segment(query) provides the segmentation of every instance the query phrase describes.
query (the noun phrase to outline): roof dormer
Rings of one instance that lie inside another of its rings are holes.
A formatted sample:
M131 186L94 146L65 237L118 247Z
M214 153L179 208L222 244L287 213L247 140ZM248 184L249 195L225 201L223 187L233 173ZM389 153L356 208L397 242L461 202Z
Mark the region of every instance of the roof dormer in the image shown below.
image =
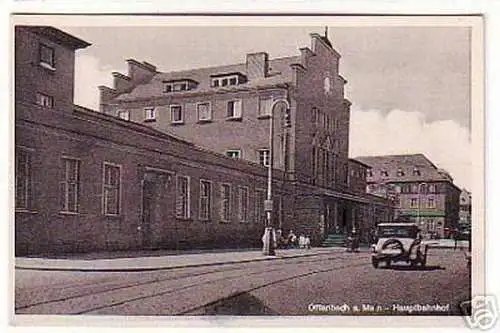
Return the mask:
M167 93L172 93L179 92L188 91L196 89L199 83L196 81L189 79L175 79L177 80L173 80L163 81L164 85L164 92Z
M210 76L211 81L210 85L212 86L210 87L219 87L234 86L240 84L246 83L247 81L247 77L241 73L239 72L234 72L230 73L225 73L215 74Z

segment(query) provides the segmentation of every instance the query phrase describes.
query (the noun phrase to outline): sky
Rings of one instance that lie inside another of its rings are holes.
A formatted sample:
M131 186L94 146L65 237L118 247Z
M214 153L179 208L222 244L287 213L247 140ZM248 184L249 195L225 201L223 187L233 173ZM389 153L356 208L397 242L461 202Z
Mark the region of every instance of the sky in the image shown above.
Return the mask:
M457 186L471 189L471 148L470 115L471 102L470 89L470 30L465 27L328 27L328 35L335 49L341 54L340 73L348 81L345 94L352 103L350 133L350 156L423 153L439 167L447 170L453 177ZM112 70L127 74L126 59L132 58L154 64L161 71L167 71L244 62L246 53L265 51L272 58L299 55L299 47L310 46L310 33L324 33L324 26L247 26L219 27L215 26L137 27L89 27L61 26L60 28L91 43L90 47L77 52L75 74L75 103L98 110L98 85L112 86Z

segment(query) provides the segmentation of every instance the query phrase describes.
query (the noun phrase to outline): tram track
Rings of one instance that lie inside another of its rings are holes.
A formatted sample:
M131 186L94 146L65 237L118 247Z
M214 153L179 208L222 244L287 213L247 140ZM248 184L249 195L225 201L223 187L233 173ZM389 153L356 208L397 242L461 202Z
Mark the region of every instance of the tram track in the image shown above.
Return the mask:
M160 295L165 295L203 286L212 283L216 283L221 281L275 272L282 270L283 266L292 264L298 267L319 263L329 264L327 262L342 260L341 256L330 257L320 256L321 257L293 258L296 260L273 262L272 269L267 268L255 271L252 266L258 266L258 263L253 263L224 265L220 268L202 272L186 272L176 276L170 274L166 277L147 278L132 282L113 286L105 285L99 289L100 281L87 285L88 292L77 292L71 296L71 286L65 286L64 288L68 289L70 296L63 296L45 300L23 304L15 307L16 313L38 313L40 309L44 313L48 312L42 308L46 307L53 308L57 307L64 308L66 302L69 309L65 309L64 313L78 314L82 314L123 304ZM95 302L101 297L104 298L119 299L103 305L90 307L86 307L79 302L88 298ZM135 297L121 298L114 295L119 295L121 291L131 292L133 290L137 295ZM77 311L71 311L70 307L80 304L80 309ZM194 279L199 281L187 284L184 282ZM60 294L69 294L63 289ZM166 286L168 289L158 293L158 290L163 290ZM169 270L166 274L175 272ZM98 290L91 290L96 286ZM143 290L152 290L148 293ZM168 283L167 287L164 283Z

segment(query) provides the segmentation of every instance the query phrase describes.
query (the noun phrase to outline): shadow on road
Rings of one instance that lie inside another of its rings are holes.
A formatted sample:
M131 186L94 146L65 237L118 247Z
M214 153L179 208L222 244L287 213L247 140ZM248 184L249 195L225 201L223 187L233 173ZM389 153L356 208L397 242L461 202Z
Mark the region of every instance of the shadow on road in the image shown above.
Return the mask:
M389 269L401 271L426 271L441 270L445 270L446 268L439 265L430 265L422 267L423 266L414 266L392 265L388 267L382 267L385 269Z
M256 297L248 293L242 293L219 300L205 308L204 314L207 315L276 315L278 314L266 306Z

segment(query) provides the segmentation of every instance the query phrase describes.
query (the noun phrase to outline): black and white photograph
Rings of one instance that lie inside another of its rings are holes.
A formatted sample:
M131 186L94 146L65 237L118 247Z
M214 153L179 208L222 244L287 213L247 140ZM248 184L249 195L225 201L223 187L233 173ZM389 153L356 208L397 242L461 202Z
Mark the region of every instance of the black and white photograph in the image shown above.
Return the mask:
M106 317L163 318L308 318L380 320L384 317L432 319L458 327L492 328L498 315L497 300L484 292L484 177L482 17L477 15L449 17L222 16L11 15L13 137L12 148L13 312L14 319L56 317L97 319ZM473 314L483 308L482 318Z

